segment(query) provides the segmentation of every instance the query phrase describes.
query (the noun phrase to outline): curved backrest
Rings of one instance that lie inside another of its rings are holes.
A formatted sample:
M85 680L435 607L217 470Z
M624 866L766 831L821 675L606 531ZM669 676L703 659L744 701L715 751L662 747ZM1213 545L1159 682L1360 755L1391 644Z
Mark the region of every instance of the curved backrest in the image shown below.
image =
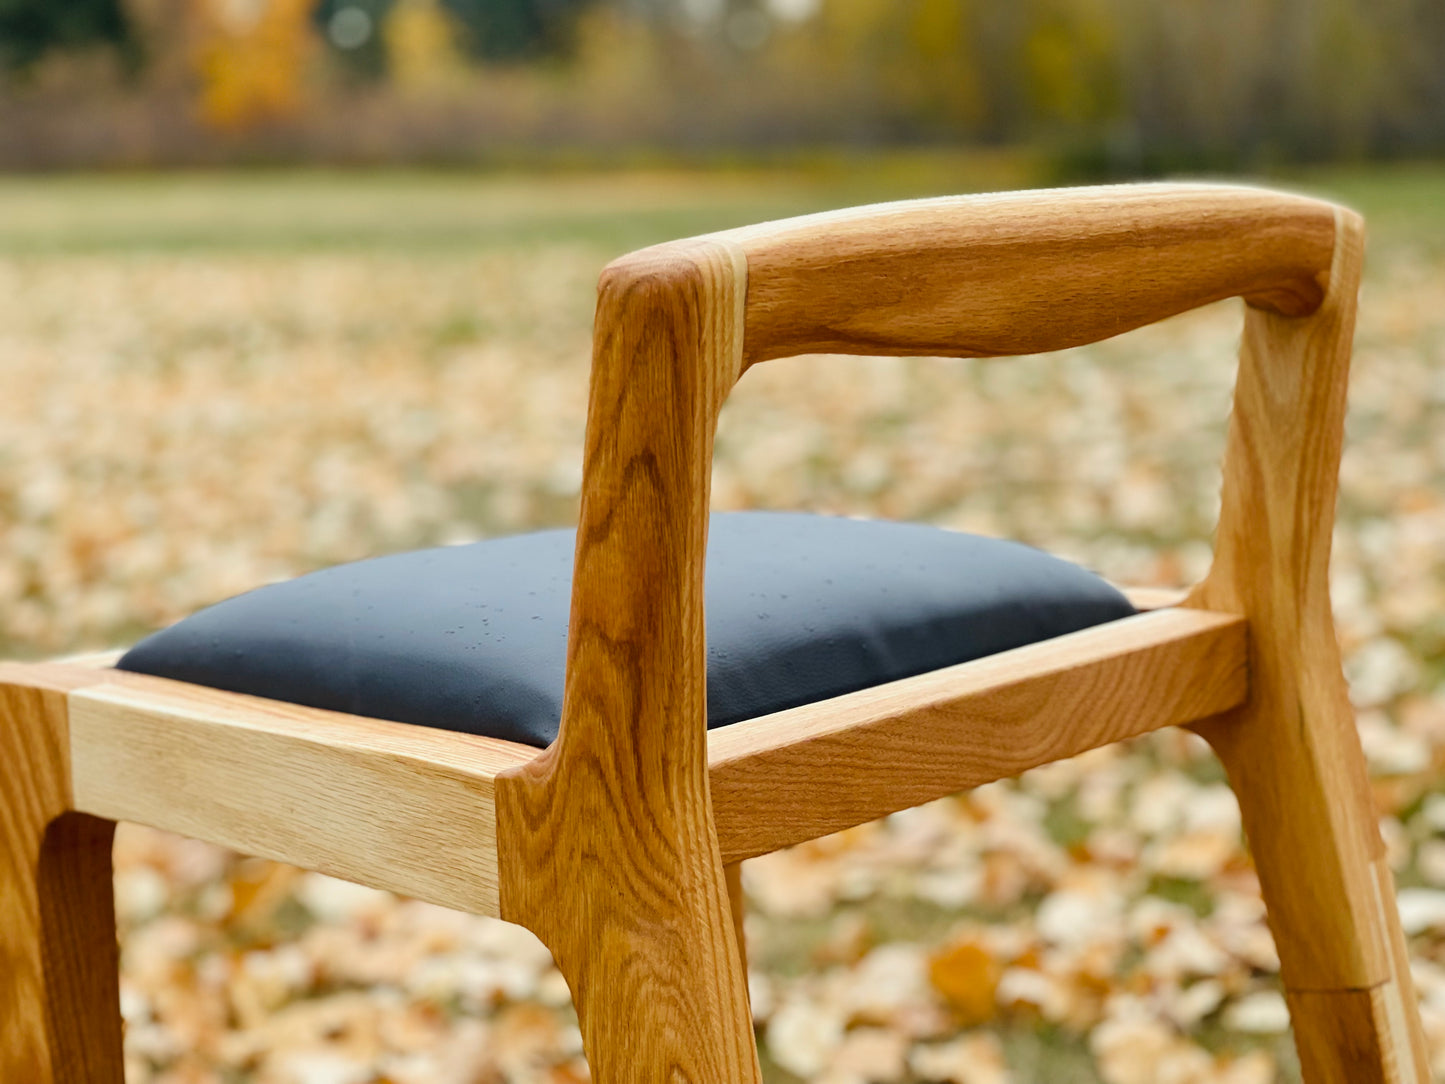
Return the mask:
M769 223L710 236L742 250L747 262L744 363L811 352L992 356L1044 352L1092 342L1231 295L1284 315L1305 315L1317 308L1325 292L1335 238L1335 207L1323 201L1248 187L1198 184L1146 184L939 198L875 205Z

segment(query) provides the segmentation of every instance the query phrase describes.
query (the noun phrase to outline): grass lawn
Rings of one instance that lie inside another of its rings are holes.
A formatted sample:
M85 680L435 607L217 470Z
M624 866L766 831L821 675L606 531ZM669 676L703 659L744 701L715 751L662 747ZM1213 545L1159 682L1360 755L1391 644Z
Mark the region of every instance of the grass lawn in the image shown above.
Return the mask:
M509 245L587 242L618 252L687 234L862 202L1031 186L1039 175L1025 159L1005 156L821 157L791 166L520 173L479 174L462 171L272 171L158 174L0 175L0 251L11 254L72 252L361 249L469 251ZM1344 201L1365 213L1383 239L1418 238L1445 245L1445 165L1415 164L1386 167L1343 167L1287 174L1267 181Z

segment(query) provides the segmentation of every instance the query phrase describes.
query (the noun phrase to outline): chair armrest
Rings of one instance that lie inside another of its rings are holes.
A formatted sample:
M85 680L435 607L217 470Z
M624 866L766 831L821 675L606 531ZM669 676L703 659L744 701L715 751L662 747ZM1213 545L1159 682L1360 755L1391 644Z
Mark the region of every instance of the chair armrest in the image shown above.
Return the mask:
M1093 341L1226 297L1243 296L1258 312L1298 318L1318 310L1330 289L1340 208L1314 199L1239 185L1149 184L958 197L884 204L780 221L660 245L621 257L604 271L599 289L569 643L567 690L559 746L586 729L601 743L677 741L677 731L697 732L698 744L679 754L701 772L705 669L702 589L713 434L718 412L736 380L751 362L807 351L978 356L1058 349Z
M1317 308L1324 296L1335 238L1335 207L1322 201L1249 187L1193 184L1142 184L929 199L876 205L774 222L715 236L742 248L748 267L745 350L746 363L810 352L994 356L1046 352L1095 341L1228 296L1243 296L1250 304L1287 315L1305 315Z

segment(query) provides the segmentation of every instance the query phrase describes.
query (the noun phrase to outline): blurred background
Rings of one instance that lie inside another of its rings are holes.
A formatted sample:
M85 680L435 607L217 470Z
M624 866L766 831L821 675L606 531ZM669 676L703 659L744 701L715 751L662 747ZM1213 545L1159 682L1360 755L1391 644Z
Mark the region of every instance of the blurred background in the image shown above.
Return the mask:
M1323 194L1363 210L1371 230L1331 583L1437 1073L1445 1072L1445 7L1437 0L766 0L0 0L0 653L27 658L122 644L230 594L342 560L576 522L593 288L600 266L625 250L677 236L867 200L1138 177L1230 176ZM1231 792L1200 742L1171 732L1046 768L746 865L754 1010L769 1084L1269 1084L1299 1080L1273 953ZM1207 568L1241 310L1231 301L1080 350L1012 360L798 358L751 370L722 414L713 504L913 519L1031 542L1133 585L1185 586ZM526 932L131 826L121 826L116 850L128 1084L576 1084L587 1076L567 990Z
M1290 162L1418 156L1445 149L1445 12L1436 0L1235 0L1159 5L1140 0L301 0L6 0L0 7L0 61L8 73L0 133L0 166L25 167L272 163L428 162L461 164L608 158L788 154L816 146L1034 148L1050 171L1064 176L1188 169L1259 169Z

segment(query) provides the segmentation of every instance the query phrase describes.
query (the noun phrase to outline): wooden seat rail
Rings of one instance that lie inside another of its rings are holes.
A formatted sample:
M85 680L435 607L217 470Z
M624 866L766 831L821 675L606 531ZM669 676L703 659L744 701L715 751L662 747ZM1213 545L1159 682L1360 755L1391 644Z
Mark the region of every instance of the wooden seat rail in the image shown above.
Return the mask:
M111 820L139 823L475 913L498 915L497 851L510 843L497 835L493 780L534 760L539 751L514 743L308 708L136 674L60 664L7 667L10 679L72 686L67 696L74 810ZM1246 696L1244 619L1187 610L1162 610L714 731L708 742L717 830L729 861L761 854L1122 738L1206 717L1237 705Z

